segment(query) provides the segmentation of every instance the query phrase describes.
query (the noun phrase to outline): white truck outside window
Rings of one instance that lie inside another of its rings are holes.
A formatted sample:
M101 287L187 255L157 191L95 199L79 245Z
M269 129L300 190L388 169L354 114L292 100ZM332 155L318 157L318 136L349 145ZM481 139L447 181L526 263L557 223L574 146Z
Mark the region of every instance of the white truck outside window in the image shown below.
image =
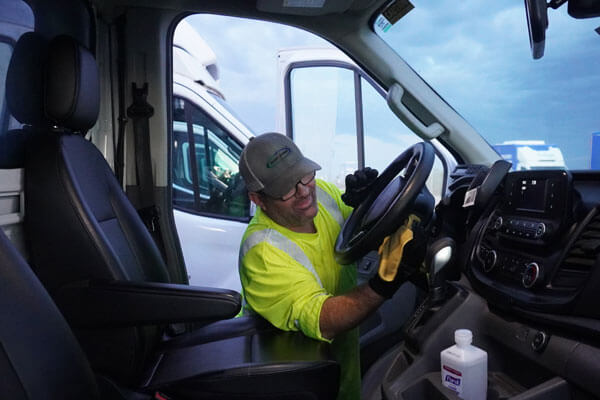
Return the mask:
M334 67L308 67L292 69L290 76L291 114L293 126L293 139L308 157L319 162L323 169L317 173L320 178L332 183L343 189L345 176L357 170L356 109L354 94L354 74L351 70Z

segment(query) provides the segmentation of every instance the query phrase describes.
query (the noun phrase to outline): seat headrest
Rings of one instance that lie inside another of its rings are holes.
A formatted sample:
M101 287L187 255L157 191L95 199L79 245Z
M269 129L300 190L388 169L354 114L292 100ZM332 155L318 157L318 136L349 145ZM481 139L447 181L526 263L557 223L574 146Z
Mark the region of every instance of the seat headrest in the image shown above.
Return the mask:
M27 32L22 35L15 45L6 76L6 97L7 105L12 115L21 123L31 125L38 125L45 121L43 102L43 66L45 61L47 42L42 36L34 32Z
M45 72L44 104L47 117L58 127L74 131L86 131L94 125L98 117L100 100L98 67L92 54L85 48L69 36L62 35L53 39L49 44Z

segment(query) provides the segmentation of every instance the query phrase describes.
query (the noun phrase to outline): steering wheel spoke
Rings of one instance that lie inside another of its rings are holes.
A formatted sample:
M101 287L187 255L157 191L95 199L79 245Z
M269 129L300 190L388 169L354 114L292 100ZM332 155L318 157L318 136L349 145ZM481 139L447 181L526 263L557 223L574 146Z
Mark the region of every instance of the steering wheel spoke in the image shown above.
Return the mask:
M377 248L384 238L395 231L409 214L416 199L423 190L426 181L432 169L435 155L432 145L426 141L414 145L398 156L381 174L373 184L371 192L365 201L355 208L344 224L337 239L335 248L336 258L340 263L345 264L353 262L372 250ZM429 194L430 199L425 196L426 200L430 202L430 207L425 207L429 213L433 212L433 197ZM404 176L400 174L404 170Z
M414 173L416 169L419 165L419 154L413 154L413 155L408 162L405 171L404 177L407 179Z

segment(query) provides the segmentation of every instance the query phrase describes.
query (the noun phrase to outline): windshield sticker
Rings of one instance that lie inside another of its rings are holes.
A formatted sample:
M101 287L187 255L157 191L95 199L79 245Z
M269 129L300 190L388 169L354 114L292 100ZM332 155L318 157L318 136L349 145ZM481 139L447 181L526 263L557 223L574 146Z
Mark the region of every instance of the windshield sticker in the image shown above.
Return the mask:
M476 197L478 189L479 188L473 188L475 189L468 190L465 194L463 205L462 207L464 208L472 206L475 204Z
M387 32L392 26L415 7L409 1L395 1L383 11L383 13L376 19L375 25L380 28L383 32Z
M386 32L391 28L392 24L381 14L382 15L379 15L375 23L375 26L379 28L384 32Z
M324 4L325 0L284 0L283 3L283 7L308 8L322 8Z

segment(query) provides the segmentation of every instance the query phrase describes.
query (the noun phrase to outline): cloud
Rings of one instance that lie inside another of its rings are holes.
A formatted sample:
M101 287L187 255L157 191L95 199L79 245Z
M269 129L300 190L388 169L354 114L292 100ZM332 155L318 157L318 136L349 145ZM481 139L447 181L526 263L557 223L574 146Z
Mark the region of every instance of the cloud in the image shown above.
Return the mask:
M543 59L534 61L531 57L524 6L520 5L485 3L485 7L492 6L491 12L468 0L448 11L449 2L438 2L415 9L386 34L382 34L413 67L461 114L493 144L510 139L542 139L560 146L567 157L574 161L568 164L578 168L587 167L580 152L589 152L589 139L591 132L600 128L598 113L592 110L597 107L600 97L595 90L600 82L597 52L590 54L590 49L598 48L598 39L593 30L598 21L579 21L567 16L566 5L557 10L549 10L549 26L546 36L546 51ZM435 27L435 38L424 32L423 26Z
M279 24L237 18L212 15L196 15L188 18L189 22L196 28L201 36L206 40L216 53L221 77L220 83L227 100L245 122L257 132L274 131L277 106L277 50L297 46L312 46L327 47L331 45L319 37L299 29Z

